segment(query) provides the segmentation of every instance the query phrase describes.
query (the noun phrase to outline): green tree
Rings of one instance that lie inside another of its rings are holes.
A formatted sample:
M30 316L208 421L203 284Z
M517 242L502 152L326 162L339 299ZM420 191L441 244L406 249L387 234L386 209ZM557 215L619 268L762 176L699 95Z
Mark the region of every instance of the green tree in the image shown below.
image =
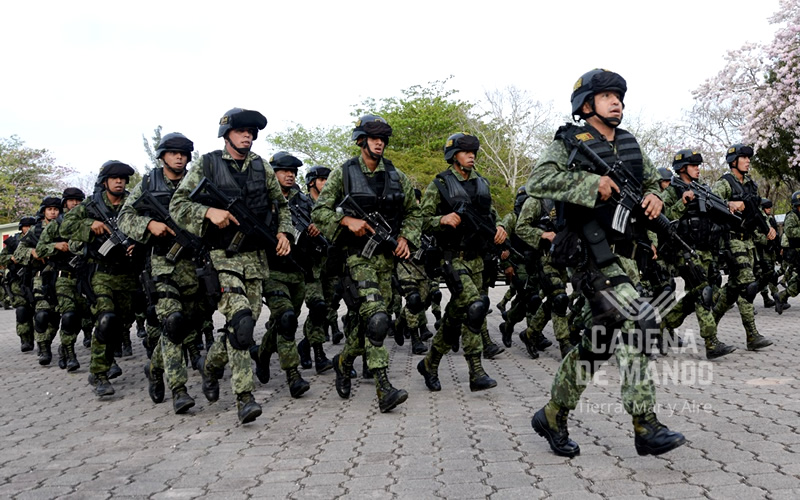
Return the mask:
M22 216L35 214L44 196L53 195L59 196L65 186L62 180L72 174L73 170L67 167L58 165L48 150L28 148L19 137L13 135L9 138L0 138L0 222L5 223L19 220Z
M266 139L275 151L287 151L298 156L307 166L322 165L331 168L339 166L348 159L358 154L358 149L351 140L351 128L336 126L328 127L320 126L309 129L299 124L295 124L287 130L267 135Z

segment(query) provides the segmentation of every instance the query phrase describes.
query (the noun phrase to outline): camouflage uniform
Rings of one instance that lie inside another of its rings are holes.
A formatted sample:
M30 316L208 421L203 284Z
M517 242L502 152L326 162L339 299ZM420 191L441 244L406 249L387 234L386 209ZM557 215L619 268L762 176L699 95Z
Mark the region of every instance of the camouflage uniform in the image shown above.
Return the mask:
M217 379L221 378L224 367L230 362L232 371L231 388L237 396L250 395L255 388L249 350L250 346L254 345L251 328L241 327L243 332L250 329L249 337L233 341L237 327L252 318L254 324L261 312L264 282L270 277L265 249L254 249L227 256L225 248L215 248L221 241L212 241L206 234L214 224L204 222L208 206L191 200L190 195L205 176L203 167L204 159L209 153L197 160L176 190L170 204L170 214L177 223L195 235L205 235L206 242L214 248L209 253L223 291L217 308L227 320L225 332L212 346L198 367L204 376L204 394L213 401L218 397ZM278 231L291 234L292 229L288 208L272 168L255 153L249 152L240 166L227 151L216 152L230 171L249 175L255 161L262 163L266 176L266 192L270 202L277 204L279 221ZM242 198L246 204L251 201L246 198Z
M65 215L60 230L62 237L87 244L88 250L88 261L91 275L90 286L95 300L89 304L96 324L91 345L90 383L107 382L107 378L112 378L108 372L115 365L113 353L121 344L125 331L134 321L131 292L136 286L136 267L132 258L126 255L127 249L118 243L105 258L97 250L106 238L96 236L90 228L96 220L103 220L97 216L96 210L88 208L93 203L102 203L108 212L115 215L119 213L127 196L127 192L122 195L119 204L115 205L110 201L104 189L89 197Z
M715 302L713 310L715 320L718 324L722 317L736 302L746 334L747 350L756 350L771 345L772 341L761 335L756 326L753 301L759 289L757 280L754 273L755 249L753 234L742 229L733 229L722 237L724 255L727 261L729 273L729 280L720 292L719 297ZM724 179L728 176L724 176L712 186L712 192L727 201L733 198L734 193L730 183ZM754 189L757 193L757 187L747 174L744 178L744 182L740 182L733 174L729 174L735 183L743 189Z
M34 305L26 299L21 287L22 283L18 271L23 268L11 260L11 259L24 233L20 232L8 238L4 242L3 248L0 252L0 263L6 270L6 278L10 292L10 298L11 304L16 310L16 332L20 340L22 352L27 352L33 350L34 332L33 325Z
M775 269L778 258L777 250L780 251L780 242L781 238L779 233L774 240L768 240L765 234L757 232L754 236L754 242L758 259L757 266L759 282L761 286L761 295L763 299L764 307L776 307L776 311L781 315L783 310L783 304L776 304L776 300L779 296L779 291L777 286L779 274ZM761 212L764 217L772 228L778 233L778 226L777 222L773 216L767 214L762 206Z
M342 277L345 297L349 309L348 329L359 332L347 336L344 348L333 360L334 368L337 372L337 389L341 397L349 398L349 378L353 360L358 356L366 354L368 369L377 374L376 386L380 402L385 390L402 399L394 405L406 400L398 394L406 392L392 388L386 377L390 354L382 342L390 328L387 307L392 294L392 275L395 262L390 250L381 248L368 259L360 255L363 243L348 230L339 224L345 215L336 211L337 206L349 193L345 191L343 169L351 165L356 168L368 179L375 179L379 174L388 183L393 176L387 175L386 159L380 158L374 172L370 170L360 155L331 172L326 184L312 211L313 222L328 240L334 242L338 249L346 255L345 271ZM415 200L412 185L404 173L392 167L403 196L402 201L395 199L394 203L403 203L398 214L381 214L389 220L389 215L396 215L401 222L398 237L406 238L410 246L419 244L420 233L419 208ZM372 323L376 325L372 339L364 340Z
M794 297L800 294L800 269L798 269L800 246L800 212L795 205L791 211L786 214L783 225L783 233L781 237L781 246L783 250L783 257L784 261L788 266L785 276L786 284L786 289L780 293L781 302L786 302L789 297Z

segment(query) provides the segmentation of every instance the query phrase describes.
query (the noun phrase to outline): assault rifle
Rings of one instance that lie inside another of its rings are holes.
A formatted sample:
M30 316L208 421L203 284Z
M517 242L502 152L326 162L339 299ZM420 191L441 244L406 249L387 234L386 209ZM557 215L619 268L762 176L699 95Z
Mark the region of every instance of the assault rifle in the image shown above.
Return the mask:
M370 235L367 242L359 254L365 258L371 258L377 248L385 243L392 250L396 249L398 245L397 241L392 235L392 228L379 212L366 213L349 195L346 195L336 208L336 211L345 215L366 221L373 229L374 233Z
M188 248L195 255L203 250L205 246L201 238L191 233L177 224L170 215L168 210L161 204L157 200L149 190L142 190L141 196L134 202L133 207L138 211L145 211L155 215L158 222L166 224L174 233L174 241L166 255L166 260L171 263L175 263L183 250Z
M304 211L301 207L297 205L289 204L289 208L292 216L292 221L295 231L295 244L297 244L301 237L305 234L311 243L314 251L324 256L331 246L330 242L320 233L315 237L311 237L307 232L308 228L312 223L310 215Z
M114 249L118 247L122 248L123 252L127 251L127 248L134 243L118 226L117 217L109 211L107 206L103 203L92 200L91 203L95 206L103 219L102 221L105 225L108 231L107 238L100 247L98 251L101 256L106 257Z
M621 190L614 198L617 204L612 221L612 229L624 234L632 212L645 217L642 204L644 198L640 181L619 161L615 162L613 166L609 166L603 159L583 142L572 136L566 136L566 140L590 161L590 165L587 171L598 175L610 177ZM694 249L678 236L676 225L672 224L662 212L657 218L648 221L652 229L657 233L665 235L673 242L677 243L690 254L695 255Z
M278 243L277 237L268 230L264 221L260 220L244 203L240 198L230 198L206 176L190 194L190 199L197 202L201 202L201 198L206 195L223 209L231 213L239 221L238 229L226 251L228 255L239 253L247 236L254 236L271 244L276 248Z
M17 272L20 284L20 289L22 296L28 304L33 305L35 304L35 299L33 291L32 278L32 272L28 266L21 266Z
M466 234L472 234L477 235L494 260L498 260L500 255L504 250L508 250L512 255L521 261L524 261L524 256L516 249L508 243L501 245L495 245L494 241L497 231L497 227L489 222L479 214L475 210L472 206L464 202L460 202L454 208L454 212L458 214L465 226ZM509 258L513 263L513 259Z
M673 177L671 182L679 188L683 190L691 190L695 195L699 203L699 211L711 218L713 222L728 228L737 228L741 226L742 220L738 215L734 214L729 210L727 202L722 198L711 191L709 187L700 184L693 180L691 183L687 183L678 177Z
M42 295L51 306L56 307L58 303L58 300L56 294L56 287L57 271L52 263L48 263L40 273L41 283L41 291Z

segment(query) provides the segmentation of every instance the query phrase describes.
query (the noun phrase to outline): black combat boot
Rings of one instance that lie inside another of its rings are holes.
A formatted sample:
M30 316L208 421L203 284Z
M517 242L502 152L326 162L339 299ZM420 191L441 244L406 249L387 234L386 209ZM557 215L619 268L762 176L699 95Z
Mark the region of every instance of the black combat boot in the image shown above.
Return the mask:
M482 366L479 354L472 354L470 355L465 355L469 370L470 390L473 392L489 389L497 386L497 382L486 374Z
M408 394L405 390L394 388L389 381L386 368L379 368L374 370L376 388L380 412L385 413L406 401Z
M333 364L327 357L324 351L322 343L317 344L312 344L314 355L314 361L316 373L319 374L323 373L333 368Z
M543 351L553 345L552 341L546 338L542 332L537 332L533 337L533 341L538 351Z
M658 421L656 415L652 410L643 415L633 416L633 421L635 436L635 447L639 455L659 455L665 453L686 443L685 437L680 433L672 431Z
M492 359L500 353L504 352L504 348L499 346L492 341L490 337L488 332L482 328L480 334L481 339L483 343L483 354L484 358L488 359Z
M163 370L152 367L151 362L147 362L144 366L144 373L148 380L148 393L154 403L158 404L164 401L165 394L165 386L163 376Z
M500 323L499 328L501 333L502 339L504 346L510 348L512 344L513 326L504 321L504 322Z
M202 391L204 395L209 402L216 402L219 398L219 386L218 379L214 377L212 373L209 373L206 368L206 356L202 355L198 363L198 372L200 373L202 380Z
M433 345L426 357L421 360L417 365L417 370L424 378L425 384L430 391L441 391L441 384L438 375L438 367L443 355Z
M362 357L362 378L365 379L374 379L373 375L371 371L368 367L367 360L367 356L365 351Z
M419 331L420 339L423 341L427 341L434 337L434 333L429 330L427 326L427 324L423 324L419 327Z
M263 351L259 355L260 345L254 345L249 348L250 357L256 362L256 375L258 379L262 384L266 384L270 379L270 374L269 367L271 355L269 347L265 347Z
M33 344L29 339L25 339L21 338L20 341L21 342L20 347L21 352L29 352L33 350Z
M348 399L351 391L351 372L353 369L353 360L345 357L341 353L336 355L335 355L332 361L334 370L336 375L335 387L339 396L344 399Z
M49 343L41 342L37 344L39 348L38 362L40 365L45 366L50 364L52 360L52 356L51 347Z
M418 328L407 328L407 331L409 331L411 340L412 348L412 353L416 355L420 355L425 354L428 350L421 338Z
M108 378L110 379L114 379L119 377L122 373L122 371L118 364L114 361L111 365L108 372L107 373Z
M246 424L253 421L262 414L262 408L255 400L252 394L246 391L245 393L237 394L237 402L238 418L241 424Z
M132 345L129 331L123 335L123 338L121 348L121 357L127 357L132 356Z
M300 366L304 369L310 369L312 366L311 349L311 345L305 337L298 343L297 348L300 359Z
M745 325L746 335L746 346L747 350L752 351L767 347L773 344L772 340L761 335L757 329L754 320L750 320L749 324Z
M83 331L83 335L84 334L82 343L85 348L91 348L92 333L91 329L87 329Z
M58 349L58 367L61 369L66 369L67 363L67 359L66 348L64 344L61 344Z
M106 374L95 374L93 378L94 380L94 390L95 394L99 397L109 396L113 395L115 391Z
M563 339L559 340L560 354L561 352L562 360L574 347L574 346L569 339L568 337L567 339Z
M533 341L528 337L527 330L519 333L519 338L525 347L527 352L532 359L539 359L539 354Z
M763 299L764 308L770 308L775 306L776 305L776 301L775 301L770 297L766 291L762 291L761 295Z
M77 359L75 351L75 344L73 343L65 346L66 356L67 360L66 364L66 368L68 372L73 372L80 368L80 364Z
M181 385L173 390L173 406L175 414L182 414L186 412L195 405L195 401L188 393L185 386Z
M706 356L709 360L718 358L734 352L737 349L733 346L727 345L720 341L714 336L713 338L705 339Z
M331 341L334 345L338 345L344 338L344 333L340 330L338 325L338 321L330 325L331 335Z
M552 451L557 455L571 458L580 454L580 449L578 444L569 438L567 423L569 410L565 408L560 408L552 402L548 402L543 408L537 411L532 419L531 424L536 433L545 438L549 443Z
M142 339L147 337L147 330L146 330L144 322L141 322L137 321L137 330L136 334L138 338Z
M290 395L294 398L298 398L310 389L310 384L302 378L297 367L286 369L286 378L290 391Z

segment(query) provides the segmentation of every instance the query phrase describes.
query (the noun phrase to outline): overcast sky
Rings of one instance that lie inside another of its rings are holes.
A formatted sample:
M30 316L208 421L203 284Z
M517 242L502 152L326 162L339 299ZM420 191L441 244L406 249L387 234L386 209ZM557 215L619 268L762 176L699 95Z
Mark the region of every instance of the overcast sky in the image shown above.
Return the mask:
M282 130L294 122L306 125L352 125L351 108L367 97L380 98L400 95L400 89L454 76L449 85L462 100L478 101L484 92L512 85L530 91L539 101L553 101L559 113L567 114L572 84L583 73L598 66L619 72L627 81L626 111L659 120L679 120L681 110L692 107L691 91L722 68L724 53L747 42L771 42L776 28L766 20L778 9L778 0L675 0L668 2L626 1L430 1L320 2L294 1L182 2L164 0L128 2L3 2L0 44L3 48L0 88L0 137L18 136L30 147L49 149L58 162L82 172L94 172L108 159L119 159L143 169L148 161L142 146L142 134L150 137L155 126L187 134L201 153L221 148L222 140L216 137L219 117L232 106L259 110L270 120L266 133ZM267 157L271 152L260 137L253 150Z

